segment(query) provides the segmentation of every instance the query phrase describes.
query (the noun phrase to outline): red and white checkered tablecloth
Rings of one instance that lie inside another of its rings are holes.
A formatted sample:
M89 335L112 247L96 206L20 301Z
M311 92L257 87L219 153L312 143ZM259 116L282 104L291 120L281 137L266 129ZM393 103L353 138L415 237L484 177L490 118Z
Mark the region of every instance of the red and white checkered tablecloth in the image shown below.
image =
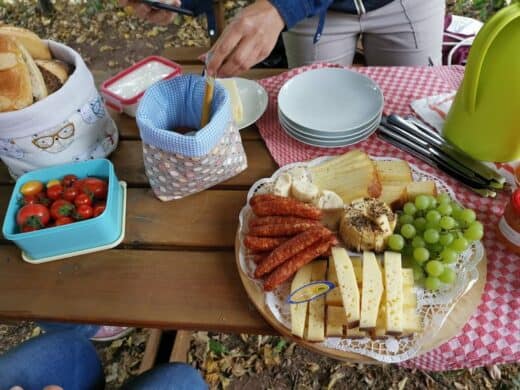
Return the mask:
M520 257L511 253L498 241L495 229L507 201L507 195L501 194L495 199L482 198L474 194L446 175L378 138L375 134L364 141L349 147L333 149L327 149L309 146L298 142L287 136L278 123L277 106L277 93L287 79L307 70L336 65L324 64L315 64L305 67L291 70L280 75L260 80L269 94L269 104L266 112L257 123L260 133L275 161L280 165L293 162L310 160L323 155L340 154L357 147L374 156L391 156L405 159L422 169L433 173L447 182L453 189L462 203L476 211L479 219L485 226L484 244L488 258L487 279L481 304L476 312L464 326L461 333L436 349L401 364L404 366L437 371L472 367L502 363L520 361ZM403 115L411 113L410 102L416 99L453 90L457 88L463 76L464 68L460 66L444 67L373 67L351 68L370 77L380 86L385 98L384 114L396 113Z

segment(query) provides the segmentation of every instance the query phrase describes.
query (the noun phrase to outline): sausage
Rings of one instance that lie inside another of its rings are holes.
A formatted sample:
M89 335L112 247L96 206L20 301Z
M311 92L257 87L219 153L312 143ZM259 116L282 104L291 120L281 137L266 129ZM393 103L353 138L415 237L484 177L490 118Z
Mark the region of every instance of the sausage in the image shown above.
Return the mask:
M267 256L266 254L262 253L260 254L255 254L252 259L256 263L254 264L258 264L262 262Z
M271 291L287 280L302 267L324 253L329 249L334 238L329 236L315 243L292 257L277 268L264 280L264 291Z
M320 222L316 220L304 218L295 217L287 216L268 216L264 217L259 217L250 219L249 224L249 228L256 226L275 224L280 224L287 223L291 224L298 223L304 223L319 224Z
M282 244L271 252L264 261L261 262L256 269L254 276L257 278L264 276L272 271L281 264L295 255L323 239L331 236L333 234L328 229L322 226L315 226L301 233Z
M246 235L244 239L244 243L245 247L253 251L261 252L270 251L276 248L289 239L285 237L259 237L251 235Z
M311 205L296 200L291 198L277 197L269 200L253 202L251 206L255 215L259 217L274 216L291 216L311 219L316 220L320 220L322 214L320 210Z
M302 232L303 232L316 225L315 223L302 222L304 223L287 224L289 223L281 224L275 224L256 226L250 228L248 234L255 236L268 237L276 237L293 236Z
M251 198L249 202L249 203L251 207L260 202L267 201L271 201L275 200L279 198L284 198L282 197L277 195L271 194L259 194L261 195L256 195Z

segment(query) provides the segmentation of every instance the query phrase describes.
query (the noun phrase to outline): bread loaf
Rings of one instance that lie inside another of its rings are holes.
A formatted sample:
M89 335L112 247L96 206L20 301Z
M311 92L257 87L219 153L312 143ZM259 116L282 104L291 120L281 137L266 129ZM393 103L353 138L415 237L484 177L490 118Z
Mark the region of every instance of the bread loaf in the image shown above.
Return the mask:
M46 43L41 40L38 35L29 30L23 28L7 25L0 25L0 34L9 36L15 39L25 47L28 51L33 59L49 60L53 58Z
M41 72L47 88L49 94L53 93L61 87L65 83L68 78L69 74L69 68L67 64L61 61L57 60L35 60L36 64Z
M22 53L14 39L6 36L0 35L0 112L16 110L26 107L33 102L32 90L30 76L28 68L23 58Z

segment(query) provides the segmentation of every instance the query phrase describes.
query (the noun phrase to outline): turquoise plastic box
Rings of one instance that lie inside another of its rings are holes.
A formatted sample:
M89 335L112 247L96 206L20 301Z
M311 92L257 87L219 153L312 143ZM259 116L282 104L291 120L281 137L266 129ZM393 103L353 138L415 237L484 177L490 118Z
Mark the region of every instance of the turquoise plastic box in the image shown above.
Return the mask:
M124 232L124 192L125 188L116 177L113 164L109 160L103 159L97 159L87 161L54 166L33 171L20 177L17 181L9 202L3 225L2 232L5 238L15 243L24 253L24 257L30 258L32 262L83 251L98 247L104 247L119 240ZM16 215L19 208L18 202L21 197L20 188L26 181L37 180L46 182L52 179L61 178L67 174L73 174L81 178L92 176L108 180L108 191L105 211L98 217L61 226L43 229L31 232L19 233L16 221Z

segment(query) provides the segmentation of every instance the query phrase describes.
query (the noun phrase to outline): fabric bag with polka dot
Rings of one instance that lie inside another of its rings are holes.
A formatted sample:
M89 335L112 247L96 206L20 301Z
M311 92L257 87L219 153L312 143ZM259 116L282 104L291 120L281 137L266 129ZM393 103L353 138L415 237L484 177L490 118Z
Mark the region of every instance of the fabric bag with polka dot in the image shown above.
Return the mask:
M140 102L136 117L142 140L145 171L155 195L162 201L178 199L205 190L238 174L247 168L247 160L238 129L232 119L230 98L226 90L219 83L215 83L209 124L200 129L201 112L205 88L205 79L197 75L182 75L155 84L147 90Z
M68 46L51 41L46 41L53 58L63 61L73 67L73 71L62 87L42 99L22 109L0 113L0 158L6 165L11 176L16 179L23 174L36 169L77 161L107 157L116 148L118 141L118 131L114 122L105 109L102 99L97 90L91 73L79 54Z

